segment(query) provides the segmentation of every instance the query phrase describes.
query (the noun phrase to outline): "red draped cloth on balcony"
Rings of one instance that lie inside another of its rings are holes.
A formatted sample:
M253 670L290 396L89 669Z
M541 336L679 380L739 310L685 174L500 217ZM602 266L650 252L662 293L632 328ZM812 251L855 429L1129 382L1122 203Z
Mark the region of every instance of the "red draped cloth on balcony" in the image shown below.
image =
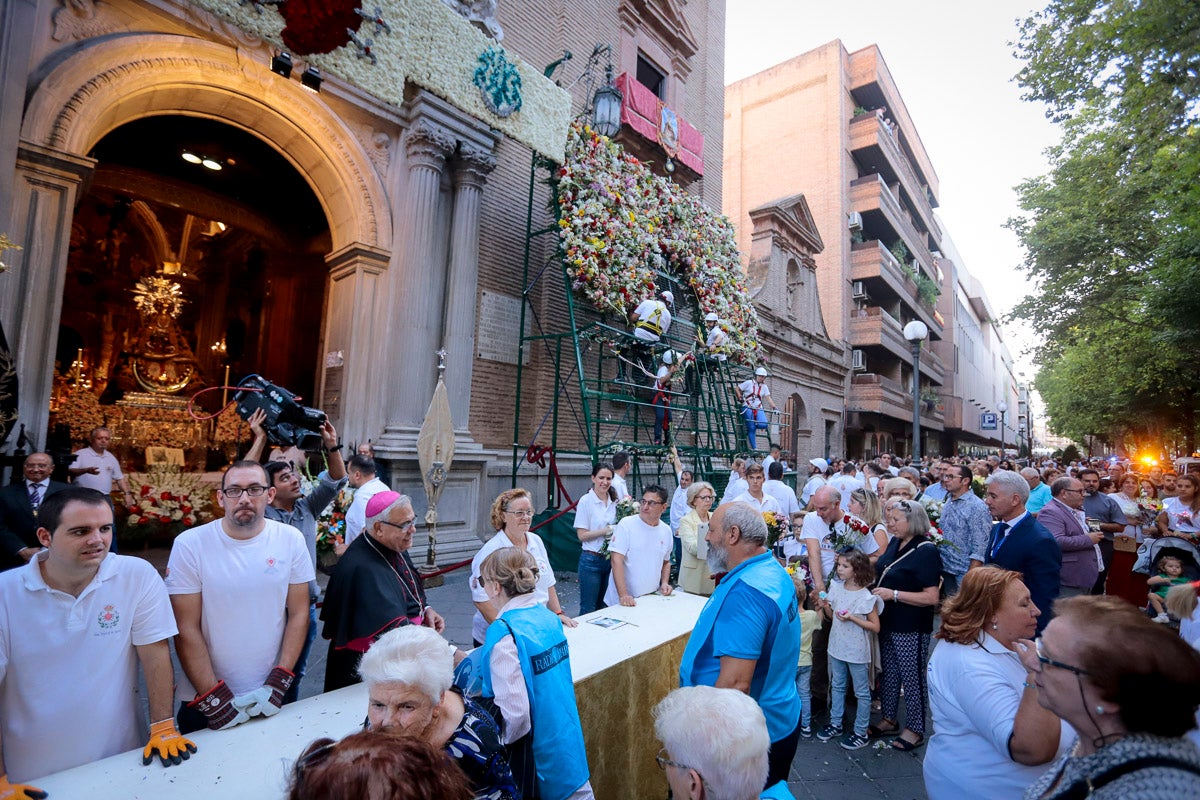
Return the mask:
M622 126L628 126L645 138L655 143L659 143L660 100L652 91L624 72L615 81L622 94L621 120ZM678 133L679 149L673 158L702 176L704 172L704 164L702 155L704 138L702 134L680 117L678 123Z

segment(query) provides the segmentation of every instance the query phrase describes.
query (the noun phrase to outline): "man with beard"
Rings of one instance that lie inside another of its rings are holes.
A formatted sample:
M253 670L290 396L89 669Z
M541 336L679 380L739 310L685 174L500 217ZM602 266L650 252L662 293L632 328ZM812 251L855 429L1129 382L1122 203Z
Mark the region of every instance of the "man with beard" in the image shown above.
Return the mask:
M278 712L294 678L294 670L309 627L309 582L314 579L314 568L301 533L293 527L265 518L265 510L276 494L263 467L256 462L240 461L227 468L217 497L225 517L181 533L172 546L165 582L180 630L175 646L185 676L177 688L179 730L186 733L206 727L216 730L227 729L258 715L271 716Z
M680 686L704 685L738 689L755 699L765 714L770 737L768 786L786 779L799 739L801 704L795 681L801 634L795 588L789 576L766 548L767 530L761 514L749 505L735 502L721 505L712 517L706 539L709 548L707 563L713 574L725 573L702 611L687 644L680 668Z
M329 643L324 690L328 692L361 682L357 670L360 658L380 636L392 629L407 625L423 625L442 633L445 627L444 619L428 605L420 574L407 551L411 546L417 520L410 497L392 491L375 494L366 507L366 526L362 534L348 548L337 564L328 586L320 617L324 624L322 635Z

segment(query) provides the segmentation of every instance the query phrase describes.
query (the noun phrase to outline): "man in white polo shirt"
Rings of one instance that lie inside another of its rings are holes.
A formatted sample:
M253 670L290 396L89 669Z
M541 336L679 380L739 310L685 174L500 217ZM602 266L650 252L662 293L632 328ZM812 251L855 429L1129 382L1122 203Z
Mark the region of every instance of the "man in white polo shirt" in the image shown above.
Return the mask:
M36 796L19 784L145 745L144 763L159 755L165 765L187 759L196 747L176 731L171 714L173 675L168 639L177 632L162 579L146 560L108 553L113 530L113 512L105 495L83 487L67 487L49 496L40 507L37 535L43 547L27 565L0 575L0 737L3 759L0 771L0 797ZM139 710L137 669L140 661L145 677L152 725L148 730Z
M606 605L636 606L635 597L657 591L668 596L672 590L669 579L672 538L670 526L660 520L668 498L665 489L653 484L643 491L638 515L626 517L617 524L609 548L612 565L612 572L604 599Z
M242 461L228 467L217 497L225 517L184 532L174 541L168 564L167 585L179 630L176 649L185 677L177 688L179 728L185 733L207 727L221 731L258 715L271 716L278 712L294 678L293 670L304 644L309 624L309 585L315 571L300 530L264 517L275 492L263 467L259 463Z
M116 458L108 449L111 439L111 432L106 427L97 427L90 432L90 446L75 452L75 460L69 468L69 473L74 484L96 490L107 496L111 494L114 481L122 491L126 505L131 505L134 499L126 479Z

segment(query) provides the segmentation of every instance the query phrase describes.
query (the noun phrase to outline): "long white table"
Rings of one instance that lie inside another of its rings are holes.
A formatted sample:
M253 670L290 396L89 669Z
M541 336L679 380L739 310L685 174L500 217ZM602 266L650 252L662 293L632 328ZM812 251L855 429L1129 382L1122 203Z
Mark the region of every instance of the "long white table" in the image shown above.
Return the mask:
M340 738L359 729L366 716L367 690L361 684L287 705L273 718L256 718L228 731L200 731L190 735L199 751L182 765L164 768L158 762L142 767L140 749L30 781L50 793L51 800L118 798L122 800L222 800L279 798L286 795L293 763L311 741L321 737ZM639 598L636 608L613 607L580 617L580 627L565 629L597 797L636 796L601 793L600 787L615 781L624 782L633 776L606 775L604 766L609 760L598 727L612 720L597 720L595 710L609 704L622 714L634 699L607 695L606 679L615 679L622 670L637 672L635 661L667 645L677 650L692 628L707 598L678 592L670 597L650 595ZM659 698L676 685L677 675L663 673L638 679ZM637 701L636 730L626 734L654 737L646 697ZM603 616L631 623L615 629L602 628L586 621ZM630 752L630 740L612 741L613 751ZM653 769L656 747L640 751ZM656 788L648 797L666 796Z

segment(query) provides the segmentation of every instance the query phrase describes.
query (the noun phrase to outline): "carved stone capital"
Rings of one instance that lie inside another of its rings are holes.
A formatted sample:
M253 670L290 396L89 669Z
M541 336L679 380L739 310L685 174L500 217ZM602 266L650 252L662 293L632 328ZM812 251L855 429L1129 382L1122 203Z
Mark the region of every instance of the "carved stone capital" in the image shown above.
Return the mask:
M454 151L457 146L457 140L448 130L425 120L420 120L410 127L405 135L404 143L406 155L411 168L422 166L440 172L443 168L447 159Z
M454 177L455 185L481 187L485 184L487 177L495 167L497 162L495 155L491 152L481 148L465 146L459 149Z

